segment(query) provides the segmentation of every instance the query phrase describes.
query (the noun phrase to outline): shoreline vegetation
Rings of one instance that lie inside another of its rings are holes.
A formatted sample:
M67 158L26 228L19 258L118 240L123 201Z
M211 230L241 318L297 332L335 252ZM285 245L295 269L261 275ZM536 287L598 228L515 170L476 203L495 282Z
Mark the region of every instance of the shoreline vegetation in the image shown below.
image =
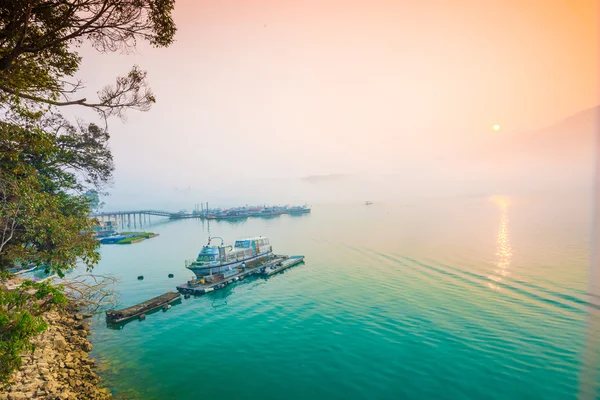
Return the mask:
M88 353L93 347L87 338L91 328L85 320L93 314L82 314L76 300L68 298L56 287L49 284L36 284L21 278L11 277L1 282L0 291L3 300L0 317L8 320L6 326L11 327L15 336L21 336L21 345L2 349L2 364L3 382L0 386L0 400L13 400L37 398L70 400L81 399L111 399L112 395L109 389L101 387L99 378L95 371L97 365ZM1 332L3 336L11 333L10 328ZM25 330L24 325L30 325L34 329Z
M91 273L100 260L99 243L94 234L99 222L88 217L102 205L100 198L112 181L115 167L109 144L109 119L124 119L129 111L148 112L157 100L148 83L146 71L135 64L116 77L113 82L98 88L93 96L78 77L84 57L79 53L82 46L93 48L102 53L132 52L141 41L155 48L164 48L173 44L176 28L172 15L175 4L174 0L95 0L79 2L51 2L40 0L3 2L0 18L0 235L0 399L104 399L112 397L109 390L99 388L99 379L93 369L95 364L88 356L91 345L87 338L90 329L81 312L94 312L112 298L114 278ZM10 271L21 266L46 266L46 272L60 280L52 285L50 277L38 282L14 277ZM93 111L95 116L90 121L77 117L77 109ZM79 276L65 275L78 268L86 271ZM126 241L133 243L147 238L139 236Z

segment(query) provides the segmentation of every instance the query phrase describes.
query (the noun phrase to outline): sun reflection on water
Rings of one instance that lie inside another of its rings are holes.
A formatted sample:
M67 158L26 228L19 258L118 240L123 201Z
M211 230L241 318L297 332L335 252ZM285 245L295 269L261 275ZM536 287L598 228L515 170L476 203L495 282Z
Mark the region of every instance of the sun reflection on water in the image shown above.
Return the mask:
M510 205L509 199L501 196L494 196L489 199L498 206L500 210L500 225L497 237L497 246L496 255L497 259L494 270L492 275L488 276L493 282L488 283L489 287L495 290L499 290L501 288L495 283L501 283L509 274L509 268L511 256L511 248L508 236L508 225L509 221L508 214L508 209Z

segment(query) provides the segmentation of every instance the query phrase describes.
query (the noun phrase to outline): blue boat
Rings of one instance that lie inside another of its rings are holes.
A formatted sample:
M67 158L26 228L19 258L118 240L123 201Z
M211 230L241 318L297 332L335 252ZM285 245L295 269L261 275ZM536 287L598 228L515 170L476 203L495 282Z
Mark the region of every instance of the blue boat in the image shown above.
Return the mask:
M185 266L190 270L199 278L214 274L230 274L239 271L256 264L268 258L272 255L272 249L268 238L264 237L256 237L237 240L233 246L229 245L225 246L222 237L209 237L208 244L203 247L195 260L190 261L186 261ZM211 244L213 239L218 239L222 242L218 245Z

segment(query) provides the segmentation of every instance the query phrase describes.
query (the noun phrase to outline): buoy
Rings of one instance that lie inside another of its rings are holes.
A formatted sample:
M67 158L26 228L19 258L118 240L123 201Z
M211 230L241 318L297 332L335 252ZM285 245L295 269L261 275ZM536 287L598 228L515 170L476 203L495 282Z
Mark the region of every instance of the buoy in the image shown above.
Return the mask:
M171 305L169 304L167 304L163 306L163 311L166 311L171 308Z
M143 277L145 276L141 275L137 277L138 280L142 280L145 278Z
M170 273L172 274L168 274L168 278L173 278L174 276L174 274Z
M140 322L141 321L145 319L146 317L146 315L145 314L141 314L139 317Z

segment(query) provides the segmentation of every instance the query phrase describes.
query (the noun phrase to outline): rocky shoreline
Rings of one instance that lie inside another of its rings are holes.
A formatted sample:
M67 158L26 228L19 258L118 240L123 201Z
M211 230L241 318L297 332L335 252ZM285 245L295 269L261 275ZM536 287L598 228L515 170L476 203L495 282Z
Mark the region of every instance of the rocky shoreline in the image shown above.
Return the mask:
M87 339L89 332L89 326L82 315L69 313L65 310L47 312L43 317L48 325L48 329L31 340L36 347L33 353L22 354L22 364L18 371L14 372L8 382L8 386L0 389L0 400L45 399L77 400L82 399L112 399L110 389L100 388L100 379L94 371L95 361L88 356L88 352L92 349L92 345Z

